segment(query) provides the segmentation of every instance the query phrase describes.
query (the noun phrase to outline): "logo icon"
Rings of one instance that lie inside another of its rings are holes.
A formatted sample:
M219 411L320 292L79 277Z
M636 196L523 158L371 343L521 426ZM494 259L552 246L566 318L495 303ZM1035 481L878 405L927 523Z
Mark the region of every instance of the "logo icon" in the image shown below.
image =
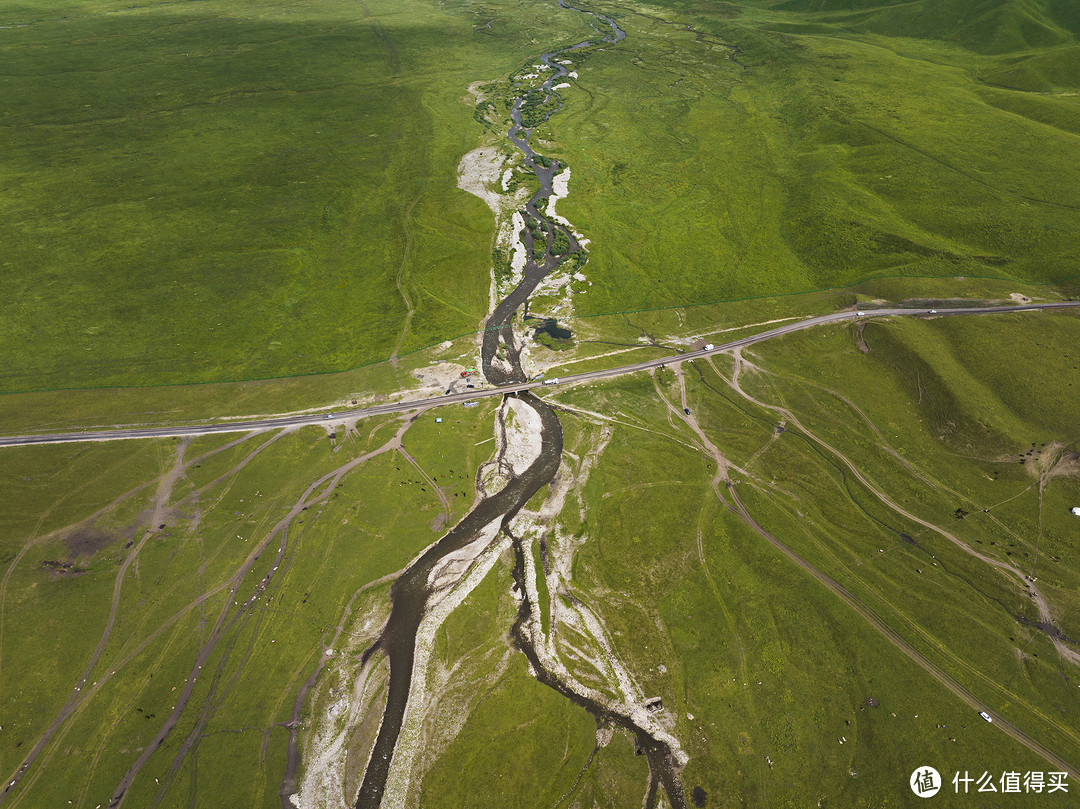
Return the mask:
M909 783L914 794L922 798L928 798L937 794L941 788L942 784L942 780L938 771L931 767L923 766L915 770L912 774Z

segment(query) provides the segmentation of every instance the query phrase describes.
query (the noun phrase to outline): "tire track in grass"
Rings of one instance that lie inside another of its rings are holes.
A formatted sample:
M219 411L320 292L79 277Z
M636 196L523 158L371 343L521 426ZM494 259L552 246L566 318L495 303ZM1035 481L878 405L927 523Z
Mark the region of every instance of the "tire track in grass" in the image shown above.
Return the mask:
M173 485L183 470L183 456L191 439L184 439L177 445L175 461L172 470L161 478L154 501L150 525L143 537L125 558L116 575L108 618L101 636L67 702L28 755L24 759L15 777L9 779L0 796L0 804L4 801L12 789L17 786L23 775L42 752L52 737L70 714L75 710L81 699L80 692L89 679L110 637L118 614L124 579L128 570L146 543L156 535L155 525L160 525Z
M176 706L151 743L147 746L117 785L108 804L109 809L114 809L121 805L140 770L173 730L191 698L199 672L214 653L218 644L237 621L254 607L256 601L264 594L282 561L286 550L287 532L293 520L309 507L324 502L331 495L343 477L353 469L371 459L392 450L400 450L403 436L416 418L406 418L396 434L382 446L348 462L315 480L262 542L249 555L245 562L232 578L230 592L207 642L196 658L182 693L178 696ZM255 587L246 601L234 612L230 607L229 600L234 602L244 578L273 540L279 538L279 547L272 569ZM179 767L193 742L189 739L181 749L173 765L173 773Z
M1036 754L1076 779L1080 771L1064 759L992 710L958 682L927 658L887 624L864 602L840 584L799 555L761 526L752 516L738 495L737 488L728 478L724 483L733 503L727 507L748 526L791 561L835 594L896 648L960 699L975 710L985 712L993 718L993 725ZM784 409L762 404L738 387L737 372L733 380L733 388L748 400L766 409ZM797 420L787 411L797 425ZM689 418L683 415L689 425Z
M110 672L100 677L90 686L82 689L78 686L67 704L17 771L8 777L8 784L0 796L0 804L20 782L36 758L40 766L29 771L31 775L15 802L19 803L55 755L55 749L40 755L51 740L58 742L67 734L69 727L59 729L69 717L80 715L92 699L119 670L138 656L167 629L193 610L204 606L206 602L229 589L238 587L252 562L250 555L248 564L219 586L202 593L163 622L124 656L112 665ZM193 465L249 439L250 433L193 459L175 464L172 472L158 477L159 493L167 477L173 474L177 477ZM282 431L261 444L231 469L200 489L204 491L222 482L245 466L260 452L288 431ZM399 443L404 427L388 444L340 468L336 472L381 453ZM320 497L314 498L312 502L322 501L331 492L342 475L332 472L315 484L313 488L331 478L335 481ZM153 482L139 486L118 498L110 506L114 506L148 486ZM150 532L124 563L129 566L135 554L150 536ZM86 670L80 684L86 685L93 663ZM160 524L159 516L150 525ZM99 517L106 509L94 513ZM160 502L162 509L167 504L164 500ZM406 427L412 422L407 419Z
M861 474L854 464L840 452L805 428L789 408L765 404L746 393L738 383L739 372L744 361L737 351L731 380L721 377L748 401L762 408L782 414L802 431L791 433L808 442L811 448L838 471L844 480L844 488L852 503L883 528L904 538L903 534L870 514L858 501L846 481L848 472L865 487L881 504L897 513L902 517L946 538L962 550L1003 573L1015 575L1030 589L1030 594L1041 614L1049 615L1049 605L1033 584L1025 584L1023 572L1006 563L984 555L967 546L952 534L907 512ZM1015 699L1016 695L1004 688L1000 681L955 655L938 639L928 633L910 617L899 611L886 599L882 598L886 606L890 609L930 646L1007 700ZM1026 707L1049 727L1066 737L1071 737L1080 744L1073 729L1061 723L1037 706L1026 703ZM1011 617L1028 626L1001 601L985 594L963 575L949 571L942 562L942 569L971 587L980 596L994 601ZM1076 653L1065 645L1064 640L1046 631L1059 653L1059 665ZM847 470L846 472L820 452L819 446L835 456ZM780 392L773 386L774 391L782 398ZM834 556L831 551L825 550L830 556Z
M758 524L747 510L732 485L729 491L733 499L736 513L745 523L786 557L830 590L849 606L874 629L906 656L974 710L985 712L993 718L993 725L1040 757L1077 779L1080 771L1048 748L1009 722L979 700L965 688L924 656L876 615L871 609L844 587L816 568L785 545Z
M414 467L417 471L432 488L435 495L442 507L446 520L446 524L449 524L451 519L451 507L448 499L443 491L431 477L415 459L414 459L403 446L399 451L403 458Z
M110 678L139 655L167 629L194 609L204 609L206 602L223 592L235 583L234 576L225 582L201 594L167 619L135 645L128 653L120 652L124 656L114 663L111 672L103 676L89 689L83 691L83 699L72 715L77 717L87 706L89 702ZM228 472L202 487L200 491L204 492L239 471L260 451L282 436L280 432L274 435L242 460ZM251 436L245 436L184 463L186 468L224 450L246 441ZM39 759L40 766L25 786L24 791L32 786L40 772L52 760L53 752L48 752ZM54 739L58 745L65 737L68 729L62 729ZM150 484L144 484L116 501L117 502ZM132 632L133 637L140 634L145 621L139 624L139 628ZM165 654L172 640L160 654ZM200 637L200 646L206 641ZM161 596L167 598L168 591Z
M59 498L40 516L30 536L7 568L0 583L0 671L2 671L3 651L4 620L6 612L6 601L7 589L11 576L27 552L33 547L40 543L74 530L82 526L90 525L108 511L144 489L160 481L161 477L139 485L118 497L108 505L96 511L89 516L44 534L38 534L41 526L51 513L70 497L111 474L142 453L136 452L114 466L104 470L96 476L85 481ZM0 804L4 796L0 793Z
M701 451L717 464L717 473L710 482L710 487L722 506L730 507L720 490L719 483L729 480L728 470L735 467L711 441L700 426L693 412L689 412L684 371L681 364L674 368L679 387L682 412L663 396L654 373L653 378L654 388L669 410L669 419L672 414L687 424L701 443ZM738 644L740 673L744 682L751 681L747 670L744 648L738 634L735 619L724 602L705 559L703 543L703 527L705 510L704 506L699 516L696 536L698 557L711 589L720 606L731 634ZM760 797L763 804L768 805L768 785L765 755L758 759ZM761 723L752 694L747 694L746 703L754 726L761 727ZM776 437L775 432L765 446L770 446ZM742 468L738 471L747 474Z
M1016 579L1030 594L1043 622L1052 625L1052 615L1048 601L1028 575L1014 565L979 552L950 532L908 511L892 499L879 487L868 479L856 465L841 452L806 428L789 408L768 404L760 401L739 386L738 373L734 373L730 385L748 401L764 409L782 415L793 424L810 440L832 455L882 504L905 519L937 534L965 553L1001 572ZM1080 653L1068 647L1062 639L1051 633L1046 632L1062 659L1080 666ZM736 370L741 362L740 352L736 351Z
M403 222L403 229L405 236L405 242L404 253L396 275L396 285L405 305L406 313L401 332L391 355L388 361L396 367L399 352L409 331L410 325L415 312L415 308L404 287L403 276L411 256L412 244L412 237L409 225L411 221L412 214L421 197L417 196L409 206L405 214Z

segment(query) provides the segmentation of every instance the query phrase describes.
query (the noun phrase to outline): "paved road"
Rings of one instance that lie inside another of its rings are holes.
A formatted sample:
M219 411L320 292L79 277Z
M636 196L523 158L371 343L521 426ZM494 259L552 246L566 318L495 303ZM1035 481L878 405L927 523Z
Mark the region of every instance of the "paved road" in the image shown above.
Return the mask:
M564 385L619 376L685 361L769 340L790 333L830 323L873 317L912 316L949 316L1009 313L1080 307L1080 302L1059 302L1017 305L952 308L892 308L843 311L794 322L718 345L709 350L696 350L677 355L601 370L560 377L556 384L554 380L525 382L434 397L390 403L359 409L338 411L328 414L304 414L206 425L90 430L79 432L0 437L0 447L42 444L163 437L197 436L219 433L264 431L292 426L325 425L377 415L414 410L422 410L442 405L452 404L555 384Z

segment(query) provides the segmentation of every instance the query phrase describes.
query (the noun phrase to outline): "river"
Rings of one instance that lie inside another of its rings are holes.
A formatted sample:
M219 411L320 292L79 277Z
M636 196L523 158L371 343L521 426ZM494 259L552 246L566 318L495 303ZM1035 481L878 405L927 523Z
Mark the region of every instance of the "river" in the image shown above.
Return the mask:
M500 518L504 529L536 492L552 481L561 463L563 440L561 423L553 409L529 391L516 394L540 415L542 446L538 457L521 473L511 478L504 488L481 501L467 516L412 564L391 587L391 614L377 642L365 654L365 660L376 651L386 655L390 664L389 684L382 722L365 770L356 805L357 809L376 809L380 806L406 710L413 675L418 629L430 606L429 575L444 557L467 546L489 523ZM526 381L512 324L515 313L524 306L541 281L557 269L565 256L582 249L572 230L545 215L537 204L552 194L552 179L564 167L556 160L541 162L529 143L534 128L522 125L525 90L512 105L513 124L506 137L521 152L525 166L534 173L540 188L527 202L522 213L546 224L546 249L540 258L535 257L531 232L526 228L524 239L527 258L520 283L495 307L485 324L482 349L482 370L488 382L495 385ZM645 808L655 807L662 788L674 809L686 807L677 766L670 747L634 722L630 716L617 713L577 692L543 665L523 627L531 609L525 584L524 549L519 539L514 539L516 586L522 599L519 615L510 632L517 647L527 656L538 679L592 714L599 723L622 728L634 736L639 750L646 755L651 773ZM626 35L611 18L573 7L563 0L556 0L561 7L594 17L598 38L542 54L541 60L552 72L541 87L545 103L553 99L559 103L543 117L545 122L562 104L553 86L569 73L556 57L576 50L619 43ZM554 232L563 232L570 246L560 257L552 254Z

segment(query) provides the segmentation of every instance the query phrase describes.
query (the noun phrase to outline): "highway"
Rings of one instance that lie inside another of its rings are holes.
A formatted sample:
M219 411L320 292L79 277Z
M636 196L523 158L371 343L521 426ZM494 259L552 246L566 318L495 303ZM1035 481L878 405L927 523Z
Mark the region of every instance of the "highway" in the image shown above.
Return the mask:
M258 432L297 426L328 425L384 414L427 409L551 385L554 380L536 380L452 394L383 404L365 408L313 414L278 416L252 420L196 425L88 430L75 432L0 437L0 448L41 444L191 436L236 432ZM1061 302L953 308L893 308L849 310L808 318L717 345L708 350L703 349L611 368L560 377L557 384L561 386L620 376L699 358L762 342L795 332L827 324L851 320L900 316L950 316L999 314L1071 308L1080 308L1080 302Z

